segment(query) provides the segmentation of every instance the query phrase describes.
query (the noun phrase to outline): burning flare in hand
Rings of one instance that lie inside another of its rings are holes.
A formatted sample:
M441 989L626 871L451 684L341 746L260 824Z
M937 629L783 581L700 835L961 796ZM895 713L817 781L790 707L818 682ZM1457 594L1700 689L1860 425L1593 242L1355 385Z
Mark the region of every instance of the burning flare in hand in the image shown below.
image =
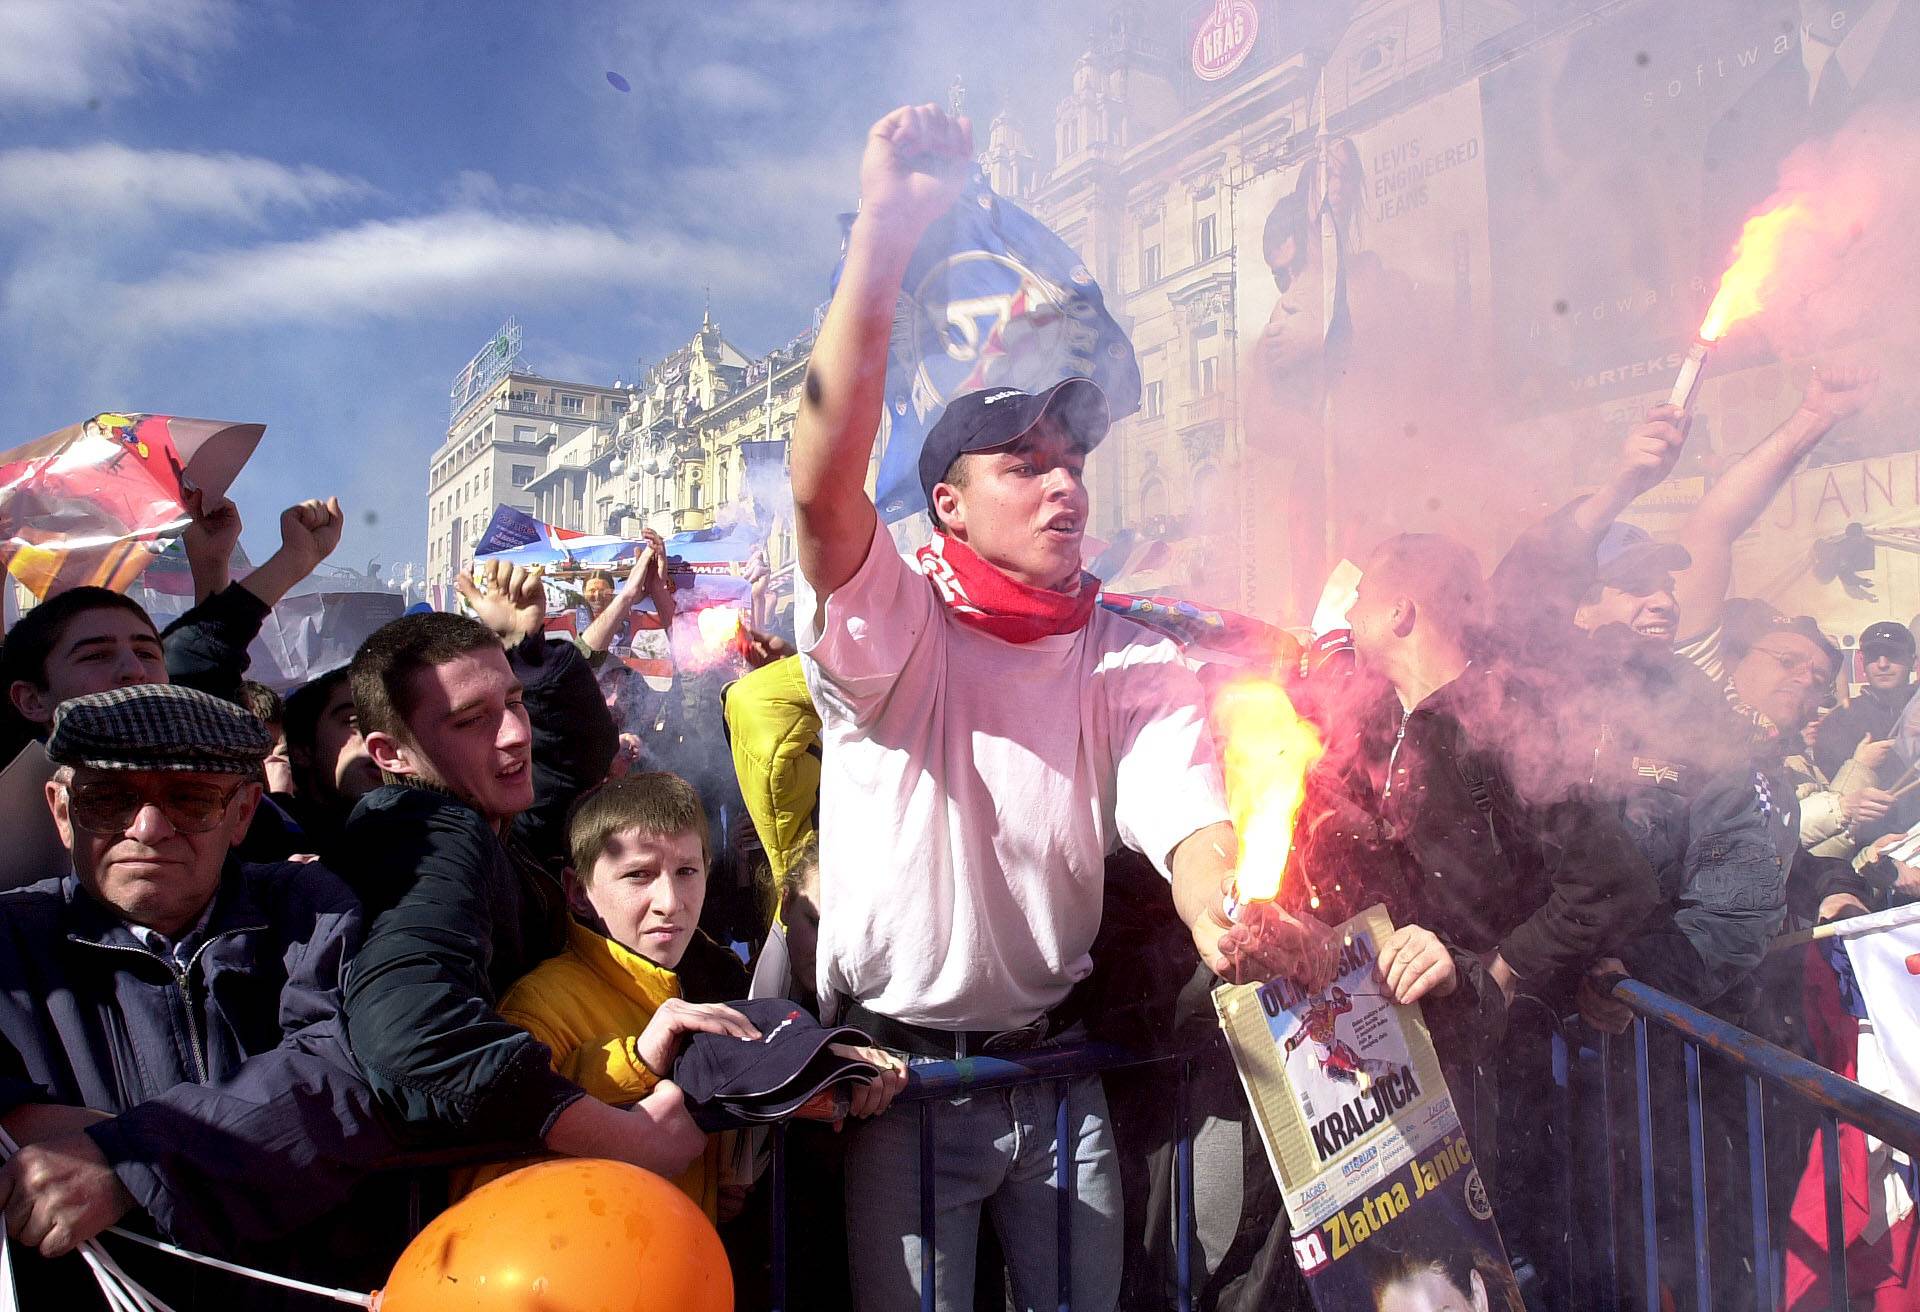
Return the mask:
M1291 849L1294 824L1305 798L1307 774L1325 751L1315 726L1296 712L1281 685L1255 676L1231 682L1216 698L1212 712L1217 735L1224 747L1224 771L1229 812L1240 842L1235 895L1240 903L1274 900L1278 894Z

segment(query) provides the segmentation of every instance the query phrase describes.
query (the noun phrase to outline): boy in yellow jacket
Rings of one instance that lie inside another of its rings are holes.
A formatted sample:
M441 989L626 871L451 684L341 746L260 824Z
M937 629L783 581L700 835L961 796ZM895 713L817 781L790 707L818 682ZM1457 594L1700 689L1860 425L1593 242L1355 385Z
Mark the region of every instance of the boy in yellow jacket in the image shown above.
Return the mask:
M704 996L741 997L746 977L736 957L698 932L710 857L709 826L696 791L673 773L645 773L607 782L583 796L570 815L568 901L579 920L569 926L566 950L535 968L506 993L500 1014L550 1047L554 1069L598 1099L616 1105L639 1101L668 1076L685 1036L699 1030L756 1040L760 1034L742 1014L724 1005L686 1001L682 973L708 977ZM721 1207L723 1135L710 1135L706 1149L675 1182L713 1219L739 1206ZM489 1168L471 1182L475 1186L512 1168Z

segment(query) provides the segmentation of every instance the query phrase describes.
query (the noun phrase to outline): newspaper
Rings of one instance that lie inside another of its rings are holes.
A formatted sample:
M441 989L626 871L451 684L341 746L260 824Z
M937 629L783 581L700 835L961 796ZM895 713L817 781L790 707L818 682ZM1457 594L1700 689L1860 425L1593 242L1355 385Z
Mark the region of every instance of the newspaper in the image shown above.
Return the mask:
M1375 1308L1389 1291L1447 1284L1469 1305L1518 1311L1521 1306L1483 1181L1418 1007L1397 1005L1385 996L1376 966L1379 947L1394 928L1384 908L1375 905L1337 928L1344 944L1333 983L1312 994L1288 980L1220 987L1213 997L1290 1219L1296 1257L1321 1312Z

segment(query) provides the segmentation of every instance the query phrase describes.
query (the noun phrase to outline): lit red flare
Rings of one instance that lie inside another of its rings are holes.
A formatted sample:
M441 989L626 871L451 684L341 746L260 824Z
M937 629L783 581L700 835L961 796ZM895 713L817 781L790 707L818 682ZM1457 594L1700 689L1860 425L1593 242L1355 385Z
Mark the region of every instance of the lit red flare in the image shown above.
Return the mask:
M696 618L702 649L711 654L718 654L739 635L743 620L743 613L739 608L727 606L710 606L699 611Z
M1808 206L1798 198L1790 199L1748 219L1734 248L1733 257L1698 333L1702 342L1718 342L1731 327L1761 312L1781 278L1787 243L1815 217Z
M1213 701L1212 714L1216 736L1222 744L1228 807L1239 841L1235 896L1239 903L1274 899L1278 894L1290 851L1294 824L1305 798L1307 774L1325 750L1315 726L1297 713L1282 686L1272 681L1251 676L1228 684Z

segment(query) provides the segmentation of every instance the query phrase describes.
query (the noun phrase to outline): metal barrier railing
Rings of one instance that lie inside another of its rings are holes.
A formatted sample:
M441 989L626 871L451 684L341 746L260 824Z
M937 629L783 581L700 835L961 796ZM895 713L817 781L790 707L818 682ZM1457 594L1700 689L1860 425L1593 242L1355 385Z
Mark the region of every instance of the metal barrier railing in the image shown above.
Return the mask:
M1145 1054L1107 1043L1082 1043L1021 1053L917 1064L909 1067L908 1085L894 1103L919 1106L921 1308L929 1312L935 1307L936 1198L933 1188L933 1140L939 1101L1019 1085L1049 1082L1056 1084L1055 1158L1057 1299L1061 1312L1072 1308L1071 1233L1075 1170L1065 1085L1068 1080L1139 1066L1169 1064L1177 1068L1174 1213L1175 1296L1178 1312L1192 1312L1194 1292L1192 1273L1194 1233L1192 1127L1189 1122L1188 1099L1193 1059L1200 1053ZM773 1312L785 1312L787 1302L786 1239L787 1188L784 1127L776 1126L772 1133L770 1271Z
M1824 1144L1827 1254L1836 1308L1847 1308L1845 1239L1842 1221L1838 1128L1844 1122L1920 1159L1920 1114L1712 1015L1627 978L1612 994L1636 1013L1630 1034L1632 1143L1640 1218L1642 1307L1663 1307L1656 1134L1674 1109L1657 1116L1650 1037L1656 1028L1678 1041L1684 1077L1688 1211L1697 1241L1691 1259L1694 1296L1700 1310L1733 1305L1714 1301L1714 1258L1709 1240L1712 1179L1703 1053L1730 1065L1741 1084L1745 1107L1747 1219L1756 1309L1774 1312L1781 1251L1770 1217L1766 1109L1767 1094L1794 1099L1819 1117ZM938 1101L1023 1084L1053 1082L1060 1086L1056 1139L1058 1307L1064 1312L1072 1306L1070 1250L1074 1165L1066 1114L1065 1081L1124 1068L1163 1064L1176 1067L1173 1212L1175 1307L1190 1312L1196 1295L1193 1142L1187 1102L1194 1061L1218 1049L1209 1047L1172 1054L1146 1054L1097 1042L1016 1054L913 1065L899 1103L918 1105L920 1119L921 1307L934 1308L935 1198L930 1182ZM1569 1023L1554 1038L1559 1117L1569 1130L1558 1201L1567 1220L1567 1272L1589 1272L1576 1307L1610 1308L1623 1304L1619 1233L1623 1208L1613 1169L1627 1143L1613 1114L1624 1106L1614 1038ZM771 1308L780 1312L787 1306L786 1211L788 1184L782 1127L772 1135ZM1606 1158L1604 1174L1578 1175L1574 1130L1602 1142ZM1599 1194L1583 1200L1600 1211L1597 1233L1576 1223L1582 1179ZM1580 1089L1598 1083L1599 1117L1585 1104ZM1583 1058L1597 1060L1597 1079L1580 1079Z
M1849 1308L1838 1127L1849 1124L1920 1161L1920 1114L1732 1024L1629 978L1616 983L1612 995L1636 1013L1630 1032L1634 1163L1638 1175L1640 1307L1663 1307L1660 1164L1656 1157L1655 1067L1650 1038L1657 1031L1677 1040L1685 1095L1686 1147L1686 1210L1692 1231L1691 1280L1696 1308L1733 1307L1727 1290L1716 1304L1713 1190L1745 1191L1748 1244L1742 1259L1752 1269L1752 1307L1769 1312L1776 1307L1784 1247L1774 1233L1767 1123L1767 1096L1789 1099L1817 1119L1822 1149L1828 1277L1834 1309ZM1565 1162L1566 1271L1570 1280L1585 1269L1599 1280L1583 1288L1583 1305L1611 1307L1622 1302L1621 1238L1616 1166L1621 1160L1619 1064L1614 1037L1568 1025L1556 1037L1555 1069L1566 1124L1578 1128L1585 1112L1580 1091L1597 1083L1604 1167L1581 1178L1574 1163L1579 1149L1569 1136ZM1738 1083L1744 1109L1745 1179L1730 1178L1723 1159L1718 1176L1709 1151L1708 1101L1702 1054L1711 1054ZM1599 1211L1600 1245L1581 1246L1589 1231L1579 1223L1576 1177L1589 1181L1588 1204ZM1597 1060L1597 1080L1580 1078L1583 1053ZM1797 1171L1802 1161L1781 1163Z

